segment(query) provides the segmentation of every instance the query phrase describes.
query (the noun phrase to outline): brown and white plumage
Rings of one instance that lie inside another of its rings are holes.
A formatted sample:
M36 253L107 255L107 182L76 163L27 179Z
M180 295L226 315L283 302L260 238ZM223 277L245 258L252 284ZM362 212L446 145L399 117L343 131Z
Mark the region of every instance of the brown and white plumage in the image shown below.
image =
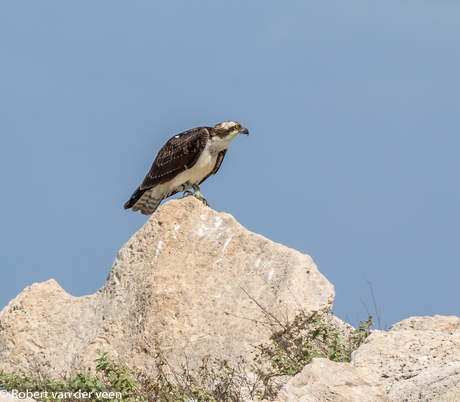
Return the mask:
M205 203L206 201L199 191L199 185L219 170L231 140L238 134L248 134L248 130L235 121L227 121L211 127L200 127L189 130L174 136L162 147L155 159L150 170L139 187L135 191L131 197L124 205L124 209L132 208L133 211L140 211L145 215L153 214L163 199L179 192L194 188L194 195Z

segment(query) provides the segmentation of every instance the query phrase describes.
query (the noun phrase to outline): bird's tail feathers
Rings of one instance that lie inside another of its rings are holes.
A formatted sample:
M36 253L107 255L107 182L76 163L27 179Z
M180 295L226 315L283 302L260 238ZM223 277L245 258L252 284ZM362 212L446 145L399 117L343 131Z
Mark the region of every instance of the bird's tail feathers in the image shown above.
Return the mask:
M136 203L132 207L133 212L140 211L144 215L149 215L155 212L158 207L164 198L163 194L155 194L152 189L146 191Z
M147 201L147 202L144 206L140 208L141 214L145 215L149 215L154 213L162 201L163 197L158 198L154 198L150 197Z
M140 190L140 185L134 192L128 201L124 204L124 208L125 210L131 208L137 203L147 190L147 189Z

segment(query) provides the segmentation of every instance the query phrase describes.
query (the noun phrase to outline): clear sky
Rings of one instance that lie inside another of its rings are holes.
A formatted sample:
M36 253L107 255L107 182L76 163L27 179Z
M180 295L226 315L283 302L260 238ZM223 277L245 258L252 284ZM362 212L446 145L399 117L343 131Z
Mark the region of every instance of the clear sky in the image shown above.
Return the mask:
M233 141L220 172L202 185L202 192L215 210L228 212L248 229L312 256L319 269L336 287L334 314L355 324L368 316L359 296L373 314L374 307L366 279L372 284L383 327L414 315L460 315L460 22L460 1L447 1L249 1L83 1L0 1L0 150L1 188L0 260L1 280L0 309L30 284L54 278L68 293L77 296L93 293L103 285L119 249L148 219L121 207L146 174L159 148L173 135L190 128L234 119L249 129L250 137L240 136Z

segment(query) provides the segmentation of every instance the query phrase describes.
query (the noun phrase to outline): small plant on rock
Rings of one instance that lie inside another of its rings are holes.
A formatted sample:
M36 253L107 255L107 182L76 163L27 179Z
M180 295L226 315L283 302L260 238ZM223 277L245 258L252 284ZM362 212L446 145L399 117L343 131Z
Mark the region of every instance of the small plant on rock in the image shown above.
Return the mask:
M272 345L263 348L263 354L269 357L277 375L286 375L291 376L301 371L304 366L310 363L313 358L328 358L333 361L340 362L349 362L351 353L359 347L370 332L370 328L373 324L370 316L368 320L363 321L359 328L345 338L329 319L328 315L315 314L307 319L304 317L299 317L292 323L286 326L280 331L276 333L272 336Z

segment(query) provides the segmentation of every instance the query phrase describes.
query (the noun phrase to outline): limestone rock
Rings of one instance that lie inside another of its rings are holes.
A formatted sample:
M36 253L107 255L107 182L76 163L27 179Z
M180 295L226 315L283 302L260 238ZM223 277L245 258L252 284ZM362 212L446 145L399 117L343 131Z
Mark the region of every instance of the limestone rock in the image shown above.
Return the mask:
M374 331L352 355L351 363L337 363L324 359L315 359L299 373L290 380L280 391L276 402L367 401L425 401L448 402L460 400L460 318L452 316L448 317L437 316L431 317L412 317L395 324L390 332Z
M318 271L311 258L246 230L230 215L213 211L192 197L166 202L120 250L104 286L92 296L71 297L53 280L29 286L0 312L0 368L9 371L27 370L47 376L64 375L93 365L97 349L109 352L114 359L149 371L156 368L159 354L173 364L178 364L186 356L189 364L199 365L204 356L236 362L240 356L250 362L256 346L269 343L271 334L280 329L279 323L295 323L303 315L331 310L334 294L333 287ZM394 325L389 332L374 331L353 354L351 363L337 363L324 359L315 359L298 374L287 382L277 396L277 402L460 401L460 317L411 317ZM352 328L331 315L329 324L338 329L345 340L352 332ZM306 328L300 321L299 331Z
M269 325L292 318L300 309L309 312L331 310L334 294L333 286L318 271L311 258L246 230L229 214L215 212L192 197L166 202L121 249L113 265L105 285L93 295L81 297L70 296L53 280L28 287L0 312L0 368L10 371L26 369L54 376L92 365L98 348L111 354L116 360L145 369L155 368L155 358L159 353L172 360L187 356L189 362L199 362L204 355L222 358L241 356L249 360L254 346L267 341L270 334Z
M384 402L388 401L378 382L378 378L367 371L354 367L348 363L337 363L324 358L320 359L316 358L309 365L305 366L303 370L292 378L281 390L278 395L276 402Z
M368 337L363 345L353 353L351 363L354 367L367 369L376 374L380 377L379 381L391 401L453 401L460 400L460 318L452 316L446 317L436 315L432 317L414 317L406 319L394 325L389 332L377 331L373 333Z

